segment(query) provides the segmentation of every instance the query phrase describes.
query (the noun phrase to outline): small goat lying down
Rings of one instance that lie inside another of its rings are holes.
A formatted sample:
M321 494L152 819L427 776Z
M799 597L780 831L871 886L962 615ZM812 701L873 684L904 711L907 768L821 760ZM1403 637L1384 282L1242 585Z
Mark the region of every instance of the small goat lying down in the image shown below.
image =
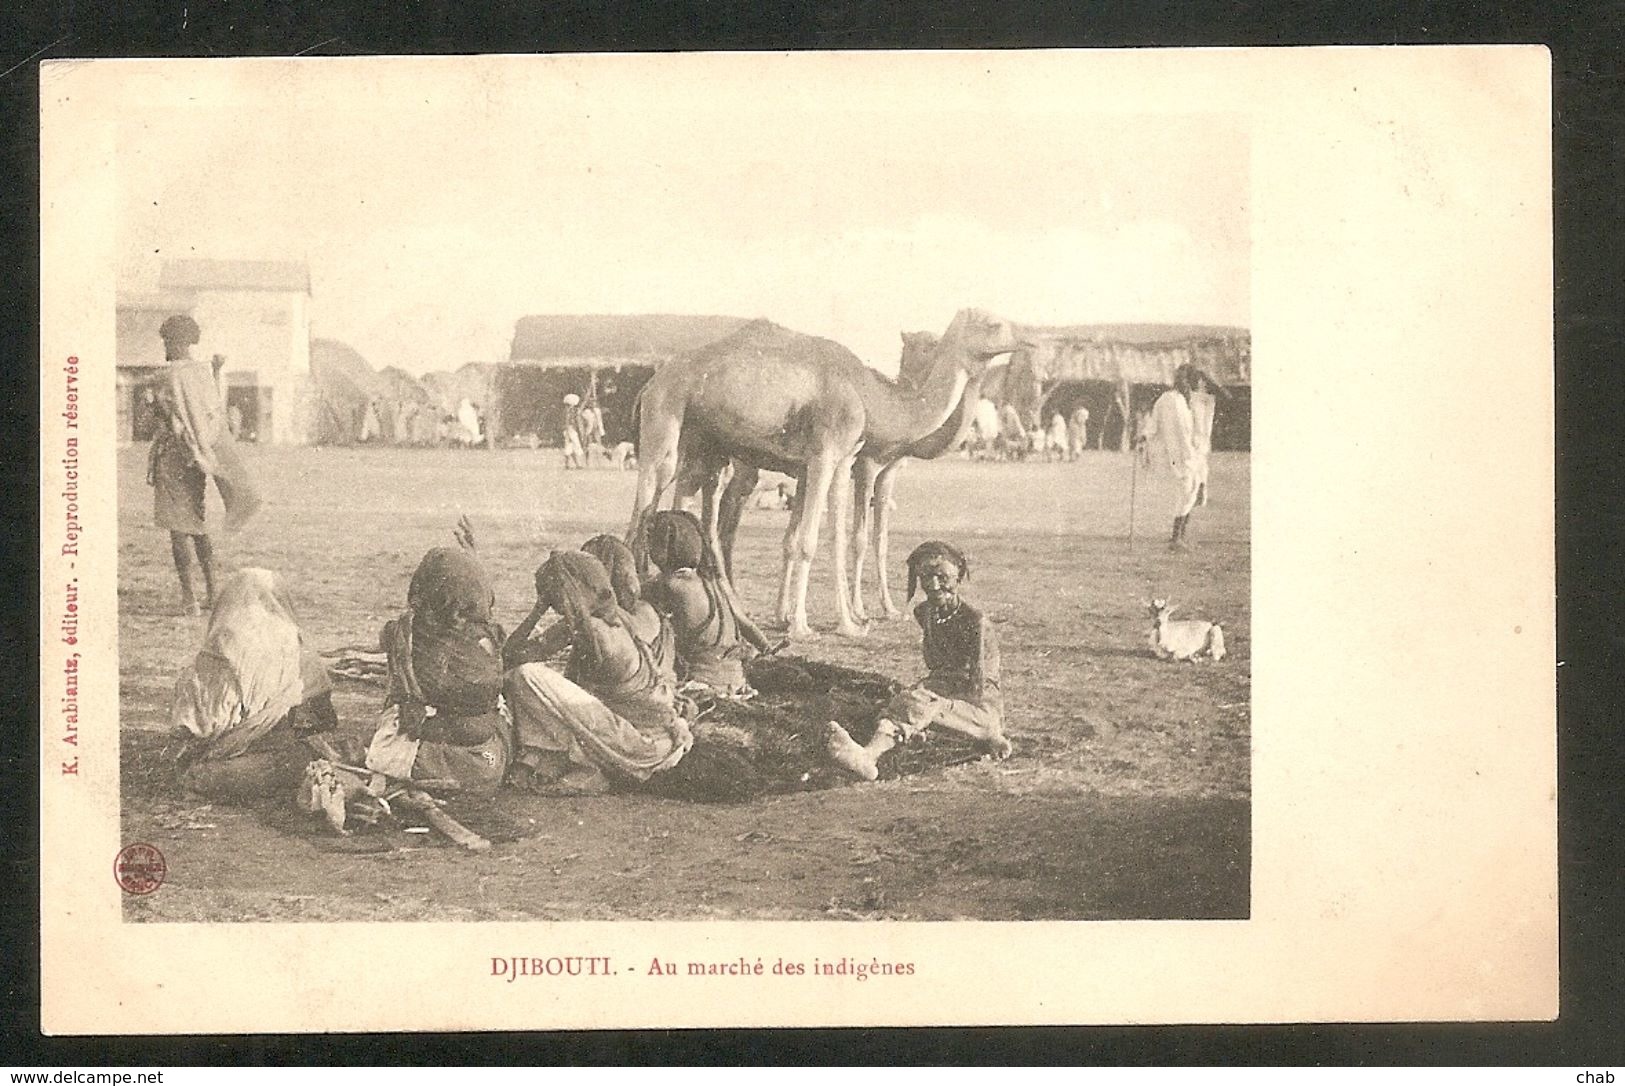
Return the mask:
M1226 653L1222 629L1219 624L1202 620L1170 620L1175 607L1162 598L1146 602L1153 619L1153 627L1148 639L1155 655L1163 659L1194 660L1204 652L1215 661L1221 660Z

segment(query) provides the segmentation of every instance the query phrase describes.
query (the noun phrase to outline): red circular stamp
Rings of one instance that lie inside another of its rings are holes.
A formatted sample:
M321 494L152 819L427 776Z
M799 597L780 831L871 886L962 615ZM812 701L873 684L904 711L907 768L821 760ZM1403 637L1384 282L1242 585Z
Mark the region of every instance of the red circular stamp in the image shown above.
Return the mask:
M115 859L114 868L115 879L122 890L131 895L144 895L152 893L163 884L167 871L166 862L162 853L156 846L144 843L132 843L120 850Z

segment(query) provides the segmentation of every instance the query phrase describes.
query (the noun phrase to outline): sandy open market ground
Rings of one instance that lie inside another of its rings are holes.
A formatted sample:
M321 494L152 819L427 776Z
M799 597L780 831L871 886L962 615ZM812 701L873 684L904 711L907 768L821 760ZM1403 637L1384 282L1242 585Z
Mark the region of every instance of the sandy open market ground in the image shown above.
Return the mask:
M999 624L1012 760L973 762L885 782L784 795L739 805L693 804L632 795L559 800L506 793L487 801L453 801L457 818L495 842L490 853L470 855L430 835L380 834L340 841L286 805L234 809L174 793L161 755L174 676L200 642L205 620L180 617L166 534L153 527L143 445L119 452L120 647L123 839L155 843L167 857L167 881L156 893L126 901L130 920L958 919L1245 918L1249 908L1250 603L1249 460L1245 454L1215 454L1212 504L1193 517L1194 552L1175 556L1162 549L1168 520L1141 483L1136 548L1128 550L1129 457L1093 452L1076 464L979 464L956 459L908 465L898 486L892 576L901 597L900 559L921 539L940 535L969 549L974 573L964 592ZM459 512L472 518L498 590L498 618L510 629L532 604L531 573L542 550L625 528L635 476L606 469L564 473L558 452L246 447L268 505L243 536L215 538L225 567L266 566L281 576L316 648L376 644L380 626L403 606L408 577L426 547L449 543ZM910 681L920 673L919 630L910 619L878 624L861 642L825 636L794 648L810 658ZM1187 614L1222 619L1230 655L1223 663L1175 664L1150 656L1142 598L1167 595ZM770 617L785 512L751 510L740 539L740 588L754 615ZM364 730L380 699L375 688L342 682L335 702L345 726ZM833 624L827 538L808 594L814 627Z

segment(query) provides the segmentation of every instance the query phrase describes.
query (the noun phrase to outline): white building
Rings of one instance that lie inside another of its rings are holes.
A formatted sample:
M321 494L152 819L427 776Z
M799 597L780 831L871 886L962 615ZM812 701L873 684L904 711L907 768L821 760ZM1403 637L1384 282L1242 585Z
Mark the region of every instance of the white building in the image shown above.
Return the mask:
M313 388L310 373L309 270L303 262L285 262L194 259L165 261L160 272L160 294L119 296L117 355L120 374L120 439L141 441L151 435L139 406L139 380L163 364L162 344L157 338L157 327L169 314L188 313L200 324L201 339L192 356L205 361L219 355L224 361L220 378L227 403L244 439L283 444L304 444L310 439Z

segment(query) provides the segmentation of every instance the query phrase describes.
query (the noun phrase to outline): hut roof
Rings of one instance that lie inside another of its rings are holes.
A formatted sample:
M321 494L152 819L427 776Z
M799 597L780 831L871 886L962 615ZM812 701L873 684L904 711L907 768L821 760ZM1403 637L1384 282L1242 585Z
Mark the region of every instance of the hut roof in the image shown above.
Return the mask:
M491 400L493 383L498 366L492 363L468 362L454 371L431 371L420 378L419 383L433 403L446 413L455 413L464 399L483 407L488 406Z
M521 317L516 323L509 361L548 365L591 365L633 362L653 365L721 339L748 322L743 318L708 315L641 314L637 315L538 315Z
M1037 344L1025 359L1018 355L1012 362L1029 364L1043 381L1123 380L1136 384L1172 384L1175 370L1184 363L1197 364L1224 385L1250 385L1250 334L1244 329L1220 326L1176 325L1084 325L1021 328L1023 335Z
M310 362L312 375L319 388L326 394L342 397L347 400L364 400L379 393L379 376L361 354L348 345L336 340L317 338L310 342Z
M417 379L397 366L386 366L378 372L377 376L379 385L386 399L401 402L429 403L431 397Z
M1059 340L1101 342L1140 345L1166 345L1205 339L1250 338L1248 329L1233 326L1186 324L1132 324L1021 325L1021 334L1043 340Z

